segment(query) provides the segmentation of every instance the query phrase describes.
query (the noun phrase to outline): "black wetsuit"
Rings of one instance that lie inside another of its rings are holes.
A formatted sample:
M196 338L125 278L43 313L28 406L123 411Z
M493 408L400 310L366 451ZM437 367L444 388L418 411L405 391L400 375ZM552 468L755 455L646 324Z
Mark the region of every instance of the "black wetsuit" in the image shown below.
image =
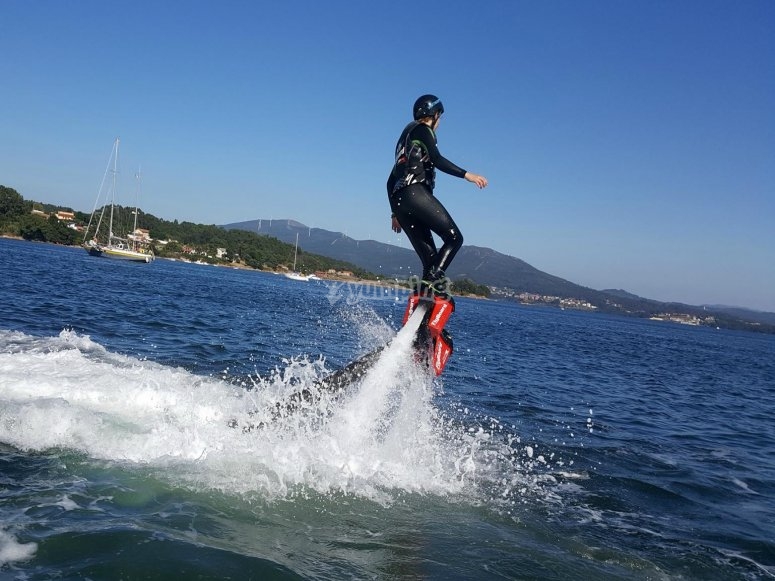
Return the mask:
M387 191L392 211L420 258L423 268L423 279L433 278L434 272L446 270L463 243L463 238L450 214L433 194L436 168L443 172L456 177L464 177L467 172L442 156L437 147L435 134L429 126L415 121L405 128L396 146L396 161L387 182ZM433 231L444 241L441 249L437 250L432 235Z

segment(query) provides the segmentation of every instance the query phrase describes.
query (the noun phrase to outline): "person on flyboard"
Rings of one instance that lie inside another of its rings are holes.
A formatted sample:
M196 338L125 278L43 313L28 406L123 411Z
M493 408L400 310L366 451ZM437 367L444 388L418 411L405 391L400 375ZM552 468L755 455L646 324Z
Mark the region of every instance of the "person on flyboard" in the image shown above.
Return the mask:
M410 278L413 287L404 317L404 324L421 300L430 303L420 332L428 333L432 347L432 362L436 373L440 374L452 350L452 340L443 327L454 309L454 302L449 291L450 281L445 272L463 243L463 238L457 226L447 210L433 194L436 169L453 176L466 179L481 189L488 185L486 177L464 170L441 155L437 146L436 132L445 107L436 95L427 94L417 98L413 108L413 121L405 127L398 140L395 150L395 162L387 182L387 191L391 209L392 228L396 233L405 232L422 263L422 276ZM443 242L442 248L437 249L432 233L437 234Z

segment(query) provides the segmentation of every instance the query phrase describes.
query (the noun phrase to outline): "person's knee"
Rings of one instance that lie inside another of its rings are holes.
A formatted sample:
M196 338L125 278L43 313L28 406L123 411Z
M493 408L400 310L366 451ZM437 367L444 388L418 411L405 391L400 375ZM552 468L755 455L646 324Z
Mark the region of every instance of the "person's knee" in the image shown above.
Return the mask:
M454 246L455 248L459 249L463 244L463 238L462 234L456 228L451 231L450 241Z

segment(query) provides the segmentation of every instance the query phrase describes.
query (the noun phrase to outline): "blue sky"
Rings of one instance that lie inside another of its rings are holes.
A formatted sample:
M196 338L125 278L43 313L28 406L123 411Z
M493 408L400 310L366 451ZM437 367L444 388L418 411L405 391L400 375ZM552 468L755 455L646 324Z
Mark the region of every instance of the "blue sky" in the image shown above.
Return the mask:
M0 58L0 184L13 187L26 198L91 211L114 137L121 136L122 188L134 193L131 177L140 166L143 174L142 208L161 218L220 224L256 218L290 218L318 227L409 247L404 237L391 233L384 185L399 132L410 118L412 101L425 91L441 95L447 110L438 133L440 151L452 161L490 179L486 190L441 174L435 191L457 221L467 244L490 247L524 260L541 270L593 288L620 288L657 300L740 305L775 312L775 1L690 0L640 2L615 0L389 2L245 1L56 1L2 0L3 48Z

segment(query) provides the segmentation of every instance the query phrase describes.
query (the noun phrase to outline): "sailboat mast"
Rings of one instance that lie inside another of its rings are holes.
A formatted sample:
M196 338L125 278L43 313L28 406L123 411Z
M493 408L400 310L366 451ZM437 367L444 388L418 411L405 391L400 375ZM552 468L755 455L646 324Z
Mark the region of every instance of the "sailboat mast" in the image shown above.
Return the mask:
M113 226L114 208L116 195L117 163L120 139L117 136L114 146L114 161L112 173L112 190L111 209L109 227L109 233L108 244L110 244L114 236L113 233Z
M296 263L297 257L298 241L299 235L297 231L296 238L296 243L295 248L294 255L293 272L296 272Z
M132 241L132 249L137 251L137 226L138 208L140 191L141 181L141 170L139 165L136 175L137 184L135 205L134 214L134 221L132 235L131 239Z

